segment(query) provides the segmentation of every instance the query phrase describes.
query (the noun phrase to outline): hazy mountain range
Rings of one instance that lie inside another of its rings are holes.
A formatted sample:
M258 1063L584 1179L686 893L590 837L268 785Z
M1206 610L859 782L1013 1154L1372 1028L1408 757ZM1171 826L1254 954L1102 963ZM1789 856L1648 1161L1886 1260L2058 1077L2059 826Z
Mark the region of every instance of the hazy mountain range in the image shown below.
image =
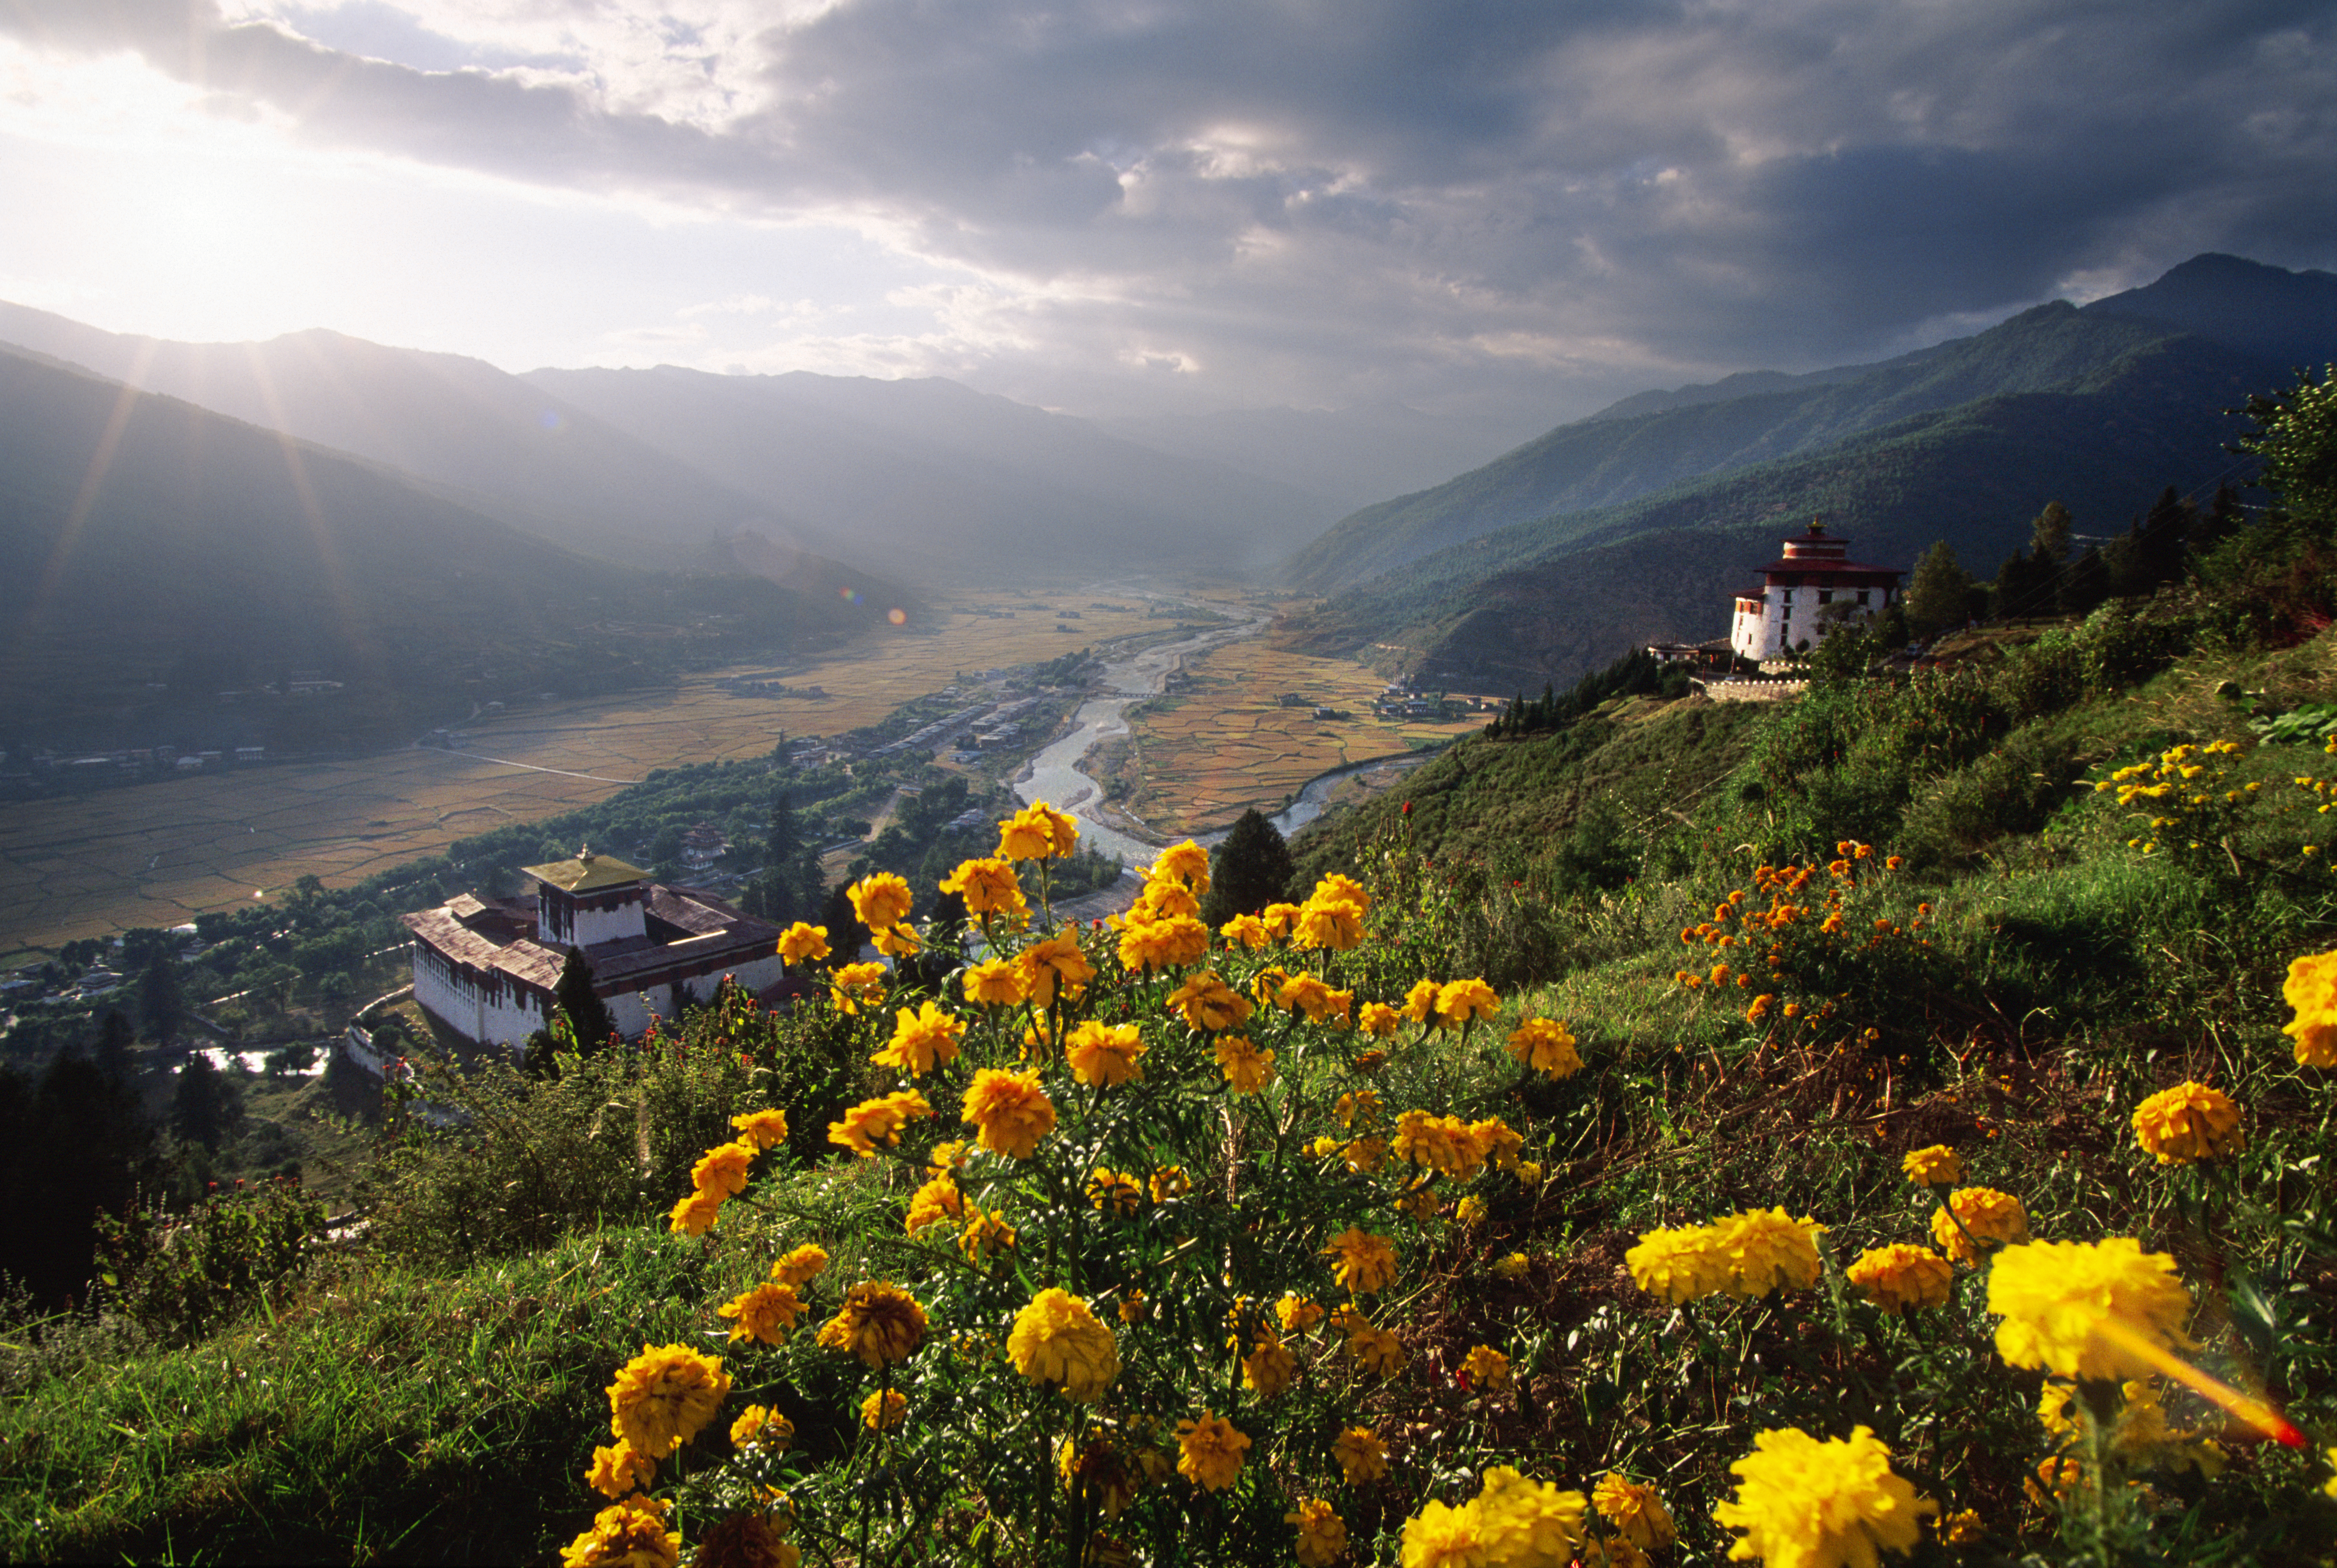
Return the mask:
M1293 557L1290 580L1331 600L1295 629L1300 641L1329 652L1376 645L1455 685L1510 688L1569 677L1643 639L1709 638L1726 631L1729 594L1749 585L1780 537L1820 516L1865 559L1905 565L1937 539L1949 540L1969 569L1985 576L2027 538L2030 520L2051 499L2069 506L2081 535L2120 531L2167 485L2202 494L2248 472L2225 447L2244 424L2229 414L2251 393L2290 382L2298 367L2337 358L2337 278L2207 255L2181 265L2153 284L2078 307L2061 301L2028 310L1987 331L1887 361L1795 375L1755 372L1707 385L1641 394L1549 433L1443 484L1357 511Z

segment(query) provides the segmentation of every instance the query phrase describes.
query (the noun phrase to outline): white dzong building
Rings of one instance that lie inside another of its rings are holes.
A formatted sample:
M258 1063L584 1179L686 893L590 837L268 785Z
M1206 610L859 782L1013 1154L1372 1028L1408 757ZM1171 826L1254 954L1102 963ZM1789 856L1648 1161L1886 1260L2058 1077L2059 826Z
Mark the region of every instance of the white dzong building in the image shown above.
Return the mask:
M619 1030L629 1037L645 1030L651 1017L675 1018L686 1004L709 1001L727 975L750 991L759 991L781 978L777 927L744 914L703 892L650 881L640 867L581 848L575 859L523 869L537 883L534 900L487 901L466 893L437 908L400 917L415 939L412 963L416 999L436 1018L474 1043L516 1047L547 1026L556 1008L553 994L571 947L581 949Z
M1827 533L1815 521L1806 532L1784 540L1782 558L1764 569L1761 587L1736 596L1730 640L1733 652L1755 662L1782 658L1804 641L1813 648L1838 626L1875 618L1895 599L1901 570L1848 560L1848 541Z

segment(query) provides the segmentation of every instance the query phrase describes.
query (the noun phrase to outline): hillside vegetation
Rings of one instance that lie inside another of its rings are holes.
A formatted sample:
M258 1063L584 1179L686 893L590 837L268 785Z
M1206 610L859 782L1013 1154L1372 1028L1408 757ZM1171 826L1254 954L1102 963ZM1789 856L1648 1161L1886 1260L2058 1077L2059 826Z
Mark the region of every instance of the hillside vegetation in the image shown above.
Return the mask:
M319 1258L304 1213L280 1196L219 1200L182 1235L119 1248L97 1311L21 1323L0 1366L0 1548L17 1557L198 1555L465 1561L567 1550L571 1561L820 1563L1615 1563L1907 1562L1921 1564L2328 1563L2337 1558L2337 1184L2326 1162L2337 1096L2337 900L2327 808L2337 794L2337 513L2316 502L2227 540L2158 595L1976 644L1945 667L1889 679L1837 670L1794 703L1729 708L1656 692L1536 706L1556 729L1476 738L1300 842L1303 901L1203 928L1188 912L1227 865L1169 850L1117 928L1052 929L1046 901L1069 824L1033 807L947 879L966 914L896 924L927 889L873 875L851 901L901 965L854 965L799 928L782 950L828 984L786 1014L731 996L634 1046L560 1053L540 1076L419 1056L378 1128L365 1238ZM2293 500L2319 494L2327 457L2270 441L2270 467ZM464 1113L434 1132L417 1099Z

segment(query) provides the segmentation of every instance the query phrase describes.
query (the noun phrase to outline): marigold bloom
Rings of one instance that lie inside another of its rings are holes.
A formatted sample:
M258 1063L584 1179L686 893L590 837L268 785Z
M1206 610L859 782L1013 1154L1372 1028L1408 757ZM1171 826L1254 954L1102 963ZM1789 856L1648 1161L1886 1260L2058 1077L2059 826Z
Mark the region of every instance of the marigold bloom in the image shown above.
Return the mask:
M2006 1319L1997 1330L1998 1351L2013 1366L2039 1367L2068 1378L2146 1378L2157 1369L2123 1342L2129 1334L2162 1350L2193 1348L2181 1328L2193 1305L2168 1254L2145 1253L2135 1238L2109 1238L2098 1243L2046 1242L2009 1246L1998 1255L1989 1279L1988 1308Z
M1457 1028L1477 1020L1490 1020L1499 1010L1499 998L1481 978L1449 982L1439 989L1435 1004L1436 1021L1441 1027Z
M1098 1167L1090 1173L1083 1190L1091 1206L1100 1212L1112 1213L1123 1217L1133 1216L1142 1203L1143 1190L1136 1177L1103 1167Z
M690 1194L677 1202L670 1212L670 1232L700 1237L714 1225L725 1199L720 1195L694 1191Z
M1345 1554L1349 1541L1345 1524L1329 1502L1310 1498L1299 1500L1297 1510L1285 1515L1285 1522L1296 1527L1297 1538L1293 1551L1303 1568L1325 1568Z
M1028 987L1011 959L993 958L967 968L961 978L963 994L969 1004L984 1007L1018 1006L1027 998Z
M655 1483L656 1463L636 1452L630 1443L621 1439L612 1446L596 1447L584 1478L589 1487L614 1500L634 1490L645 1490Z
M1728 1275L1727 1262L1717 1248L1712 1226L1662 1228L1641 1234L1638 1243L1626 1253L1626 1264L1640 1290L1678 1304L1720 1291Z
M628 1496L600 1510L590 1528L562 1551L562 1568L600 1568L603 1565L625 1564L625 1568L680 1568L680 1535L665 1528L666 1504L661 1500L636 1495Z
M1943 1206L1932 1213L1930 1224L1935 1242L1951 1258L1968 1266L1977 1266L1980 1255L1974 1244L2025 1242L2029 1234L2025 1209L2018 1198L1990 1187L1956 1188Z
M1089 1497L1108 1518L1116 1518L1133 1500L1140 1480L1110 1442L1097 1438L1075 1451L1067 1438L1057 1445L1057 1468L1066 1492L1076 1493L1084 1485Z
M1468 1132L1485 1158L1498 1169L1515 1168L1524 1140L1498 1115L1469 1124Z
M1179 1420L1175 1430L1178 1447L1178 1472L1195 1484L1211 1491L1225 1490L1236 1482L1252 1441L1227 1421L1205 1409L1200 1418Z
M976 916L1027 909L1027 901L1011 862L996 856L962 861L952 873L939 883L940 891L958 894L969 912Z
M1365 1323L1352 1327L1346 1338L1346 1349L1365 1372L1383 1377L1393 1377L1402 1371L1408 1358L1400 1339L1389 1330Z
M1320 1022L1332 1009L1332 990L1321 978L1308 971L1287 978L1276 988L1273 998L1276 1005L1286 1010L1295 1009L1304 1013L1312 1021Z
M1130 924L1144 924L1172 917L1197 917L1200 908L1200 901L1192 891L1178 881L1155 879L1148 881L1124 919Z
M985 1150L1020 1159L1030 1158L1039 1140L1053 1130L1056 1120L1055 1106L1041 1087L1037 1072L1016 1074L1001 1069L982 1069L965 1092L963 1102L963 1120L978 1128L978 1142Z
M1194 917L1178 915L1124 928L1120 940L1119 956L1124 968L1139 973L1189 965L1208 955L1209 930Z
M1149 1179L1149 1187L1153 1203L1159 1203L1185 1196L1191 1192L1191 1180L1181 1166L1159 1166Z
M846 891L858 920L874 932L891 927L908 917L913 905L913 893L904 878L892 872L875 872L851 885Z
M1294 1334L1305 1332L1321 1321L1325 1315L1323 1306L1309 1298L1292 1292L1286 1292L1277 1301L1276 1307L1276 1319L1283 1334Z
M1286 902L1271 902L1260 912L1259 919L1273 937L1278 939L1288 936L1301 913L1300 906Z
M710 1419L730 1390L731 1381L719 1360L678 1344L654 1348L644 1342L642 1350L621 1368L609 1388L611 1432L649 1460L661 1460L691 1437Z
M887 1389L870 1393L862 1403L861 1412L864 1427L869 1430L881 1432L899 1427L905 1419L907 1402L905 1396L897 1390Z
M1530 1259L1524 1252L1511 1252L1496 1261L1491 1267L1496 1277L1508 1281L1513 1281L1526 1277L1530 1269Z
M1333 1267L1335 1281L1354 1295L1377 1293L1394 1280L1398 1269L1394 1248L1389 1239L1350 1227L1332 1239L1322 1251L1335 1259Z
M1059 991L1076 992L1094 978L1096 970L1071 934L1061 933L1032 944L1017 955L1015 964L1032 1002L1041 1008L1053 1006Z
M1395 1008L1379 1001L1364 1004L1358 1016L1357 1027L1364 1034L1380 1038L1393 1037L1401 1025L1401 1017Z
M1272 1329L1262 1328L1250 1351L1242 1357L1243 1385L1261 1398L1273 1398L1285 1390L1296 1375L1296 1359Z
M1387 1468L1385 1446L1372 1427L1348 1427L1342 1430L1332 1445L1332 1455L1350 1485L1360 1485L1384 1475Z
M884 955L896 959L913 956L923 950L923 941L914 930L906 923L874 930L870 942Z
M2195 1082L2187 1082L2147 1097L2137 1107L2132 1119L2138 1144L2161 1164L2178 1165L2204 1159L2217 1159L2244 1148L2246 1141L2239 1106L2222 1092Z
M784 1144L788 1137L789 1128L786 1112L777 1109L767 1109L732 1117L729 1125L741 1134L740 1141L760 1151Z
M846 1014L857 1014L861 1002L882 998L889 972L884 964L873 962L856 962L840 966L830 973L832 1003L838 1011Z
M1759 1432L1753 1454L1730 1465L1739 1480L1735 1500L1720 1503L1713 1512L1719 1524L1746 1532L1730 1547L1730 1560L1760 1560L1776 1568L1835 1568L1843 1564L1873 1565L1882 1549L1907 1554L1917 1545L1921 1516L1939 1513L1936 1503L1917 1496L1911 1483L1891 1472L1889 1450L1863 1425L1846 1440L1818 1441L1795 1428Z
M1846 1278L1883 1310L1903 1312L1913 1308L1942 1306L1947 1302L1953 1278L1953 1265L1931 1249L1902 1242L1867 1250L1846 1271Z
M719 1199L738 1194L747 1185L748 1169L758 1150L756 1144L740 1140L712 1148L694 1164L691 1173L692 1186L697 1193Z
M1384 1100L1375 1090L1365 1088L1342 1095L1335 1105L1334 1114L1343 1125L1352 1127L1359 1117L1366 1125L1375 1125L1384 1114Z
M1412 1022L1425 1022L1433 1013L1442 988L1433 980L1422 980L1414 984L1408 991L1400 1014Z
M873 1055L872 1061L921 1076L948 1064L956 1058L966 1027L964 1020L927 999L914 1011L905 1008L897 1010L895 1029L887 1045Z
M1794 1220L1784 1208L1769 1211L1753 1210L1714 1223L1712 1242L1728 1262L1728 1279L1721 1288L1729 1294L1750 1299L1781 1289L1810 1289L1822 1272L1814 1239L1825 1229L1809 1218Z
M1487 1392L1498 1392L1507 1388L1512 1378L1508 1357L1488 1346L1480 1345L1472 1349L1464 1358L1460 1370L1472 1389Z
M1616 1471L1609 1471L1592 1490L1591 1502L1600 1516L1637 1547L1650 1551L1666 1547L1677 1542L1677 1525L1654 1487L1631 1481Z
M1474 1500L1457 1508L1432 1499L1404 1526L1401 1536L1401 1568L1488 1568L1481 1517Z
M2283 1029L2294 1039L2293 1057L2298 1065L2325 1068L2337 1067L2337 950L2327 953L2300 957L2291 963L2283 986L2283 998L2296 1015Z
M1529 1479L1512 1466L1494 1466L1484 1471L1480 1494L1474 1503L1489 1568L1530 1568L1536 1564L1561 1564L1570 1562L1581 1543L1588 1500L1579 1491L1560 1491L1555 1485Z
M913 1298L890 1281L864 1281L850 1288L837 1314L821 1328L816 1342L824 1349L854 1356L873 1370L906 1359L923 1340L928 1325L924 1310Z
M1218 935L1227 940L1229 946L1237 943L1244 948L1252 950L1262 949L1272 940L1272 934L1260 918L1253 914L1244 913L1236 915L1218 928Z
M1509 1035L1505 1049L1522 1065L1561 1080L1579 1072L1583 1065L1577 1050L1577 1040L1564 1022L1536 1016L1526 1020Z
M953 1175L945 1172L932 1176L913 1194L904 1222L905 1232L914 1235L930 1225L946 1219L953 1222L962 1218L966 1209L963 1194Z
M1460 1182L1471 1180L1482 1170L1487 1152L1472 1126L1455 1116L1433 1116L1423 1110L1405 1111L1398 1119L1393 1148L1397 1156Z
M1388 1053L1382 1049L1369 1049L1357 1053L1350 1061L1354 1071L1368 1076L1376 1074L1388 1059Z
M804 1312L803 1304L792 1286L773 1281L756 1286L719 1308L718 1316L736 1320L728 1336L732 1342L745 1338L773 1345L781 1343Z
M1041 802L1034 802L1002 823L999 854L1010 860L1049 859L1070 855L1077 844L1076 820Z
M1190 839L1160 851L1148 874L1152 881L1172 879L1188 886L1196 893L1207 893L1211 887L1209 853Z
M1465 1227L1473 1229L1488 1217L1489 1206L1481 1196L1472 1193L1462 1198L1455 1208L1455 1219Z
M968 1262L978 1266L998 1253L1013 1248L1019 1240L1017 1231L996 1214L968 1204L957 1245L961 1253Z
M784 965L826 959L831 955L827 939L827 928L797 920L783 932L776 949Z
M1276 1053L1273 1049L1260 1049L1245 1036L1225 1035L1217 1038L1214 1047L1215 1057L1225 1078L1236 1093L1247 1094L1259 1091L1273 1079Z
M1301 907L1294 926L1294 941L1301 947L1346 952L1364 941L1363 911L1347 902L1323 902L1311 899Z
M782 1452L792 1444L794 1434L793 1423L783 1414L762 1406L750 1404L731 1426L730 1437L733 1446L741 1448L755 1447L774 1454Z
M1192 974L1168 998L1168 1006L1180 1013L1190 1028L1206 1033L1217 1033L1238 1028L1247 1020L1253 1009L1249 999L1226 984L1215 972L1204 969Z
M890 1146L898 1146L901 1127L910 1120L932 1117L934 1112L919 1091L907 1090L865 1101L848 1109L843 1121L830 1124L827 1141L851 1149L861 1158L872 1157L879 1142Z
M1963 1180L1964 1173L1960 1154L1954 1148L1941 1144L1910 1152L1902 1160L1902 1172L1910 1182L1921 1186L1953 1186Z

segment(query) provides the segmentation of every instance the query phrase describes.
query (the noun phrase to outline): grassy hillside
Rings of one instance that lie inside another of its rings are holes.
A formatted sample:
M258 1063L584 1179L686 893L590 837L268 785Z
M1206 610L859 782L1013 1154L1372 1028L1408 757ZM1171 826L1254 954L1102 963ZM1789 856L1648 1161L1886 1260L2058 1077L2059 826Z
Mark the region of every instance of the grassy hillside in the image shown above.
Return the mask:
M2337 1183L2326 1165L2337 1079L2308 1023L2330 1008L2290 968L2337 944L2328 802L2337 792L2337 581L2325 544L2248 560L2255 534L2203 567L2204 584L2010 639L1908 680L1840 680L1772 707L1621 698L1542 738L1471 741L1298 846L1321 882L1286 936L1230 926L1205 953L1169 951L1198 860L1168 853L1132 928L1072 932L1093 976L1025 1001L945 925L856 1010L710 1008L671 1034L529 1078L424 1059L418 1091L470 1116L441 1134L394 1113L380 1130L369 1232L335 1260L225 1288L165 1271L228 1320L191 1329L148 1267L122 1289L145 1312L24 1324L5 1335L0 1548L17 1557L181 1554L450 1561L666 1541L582 1479L612 1427L664 1442L621 1370L706 1381L706 1401L669 1411L682 1445L647 1481L689 1546L784 1532L804 1563L1490 1562L1540 1518L1550 1562L1890 1561L1919 1565L2327 1564L2337 1558ZM732 1116L783 1108L769 1152L736 1144ZM963 1031L895 1018L930 984ZM2159 1115L2170 1092L2202 1108L2189 1133ZM2123 1282L2116 1298L2068 1288L2088 1268ZM2100 1349L2124 1322L2156 1359Z

